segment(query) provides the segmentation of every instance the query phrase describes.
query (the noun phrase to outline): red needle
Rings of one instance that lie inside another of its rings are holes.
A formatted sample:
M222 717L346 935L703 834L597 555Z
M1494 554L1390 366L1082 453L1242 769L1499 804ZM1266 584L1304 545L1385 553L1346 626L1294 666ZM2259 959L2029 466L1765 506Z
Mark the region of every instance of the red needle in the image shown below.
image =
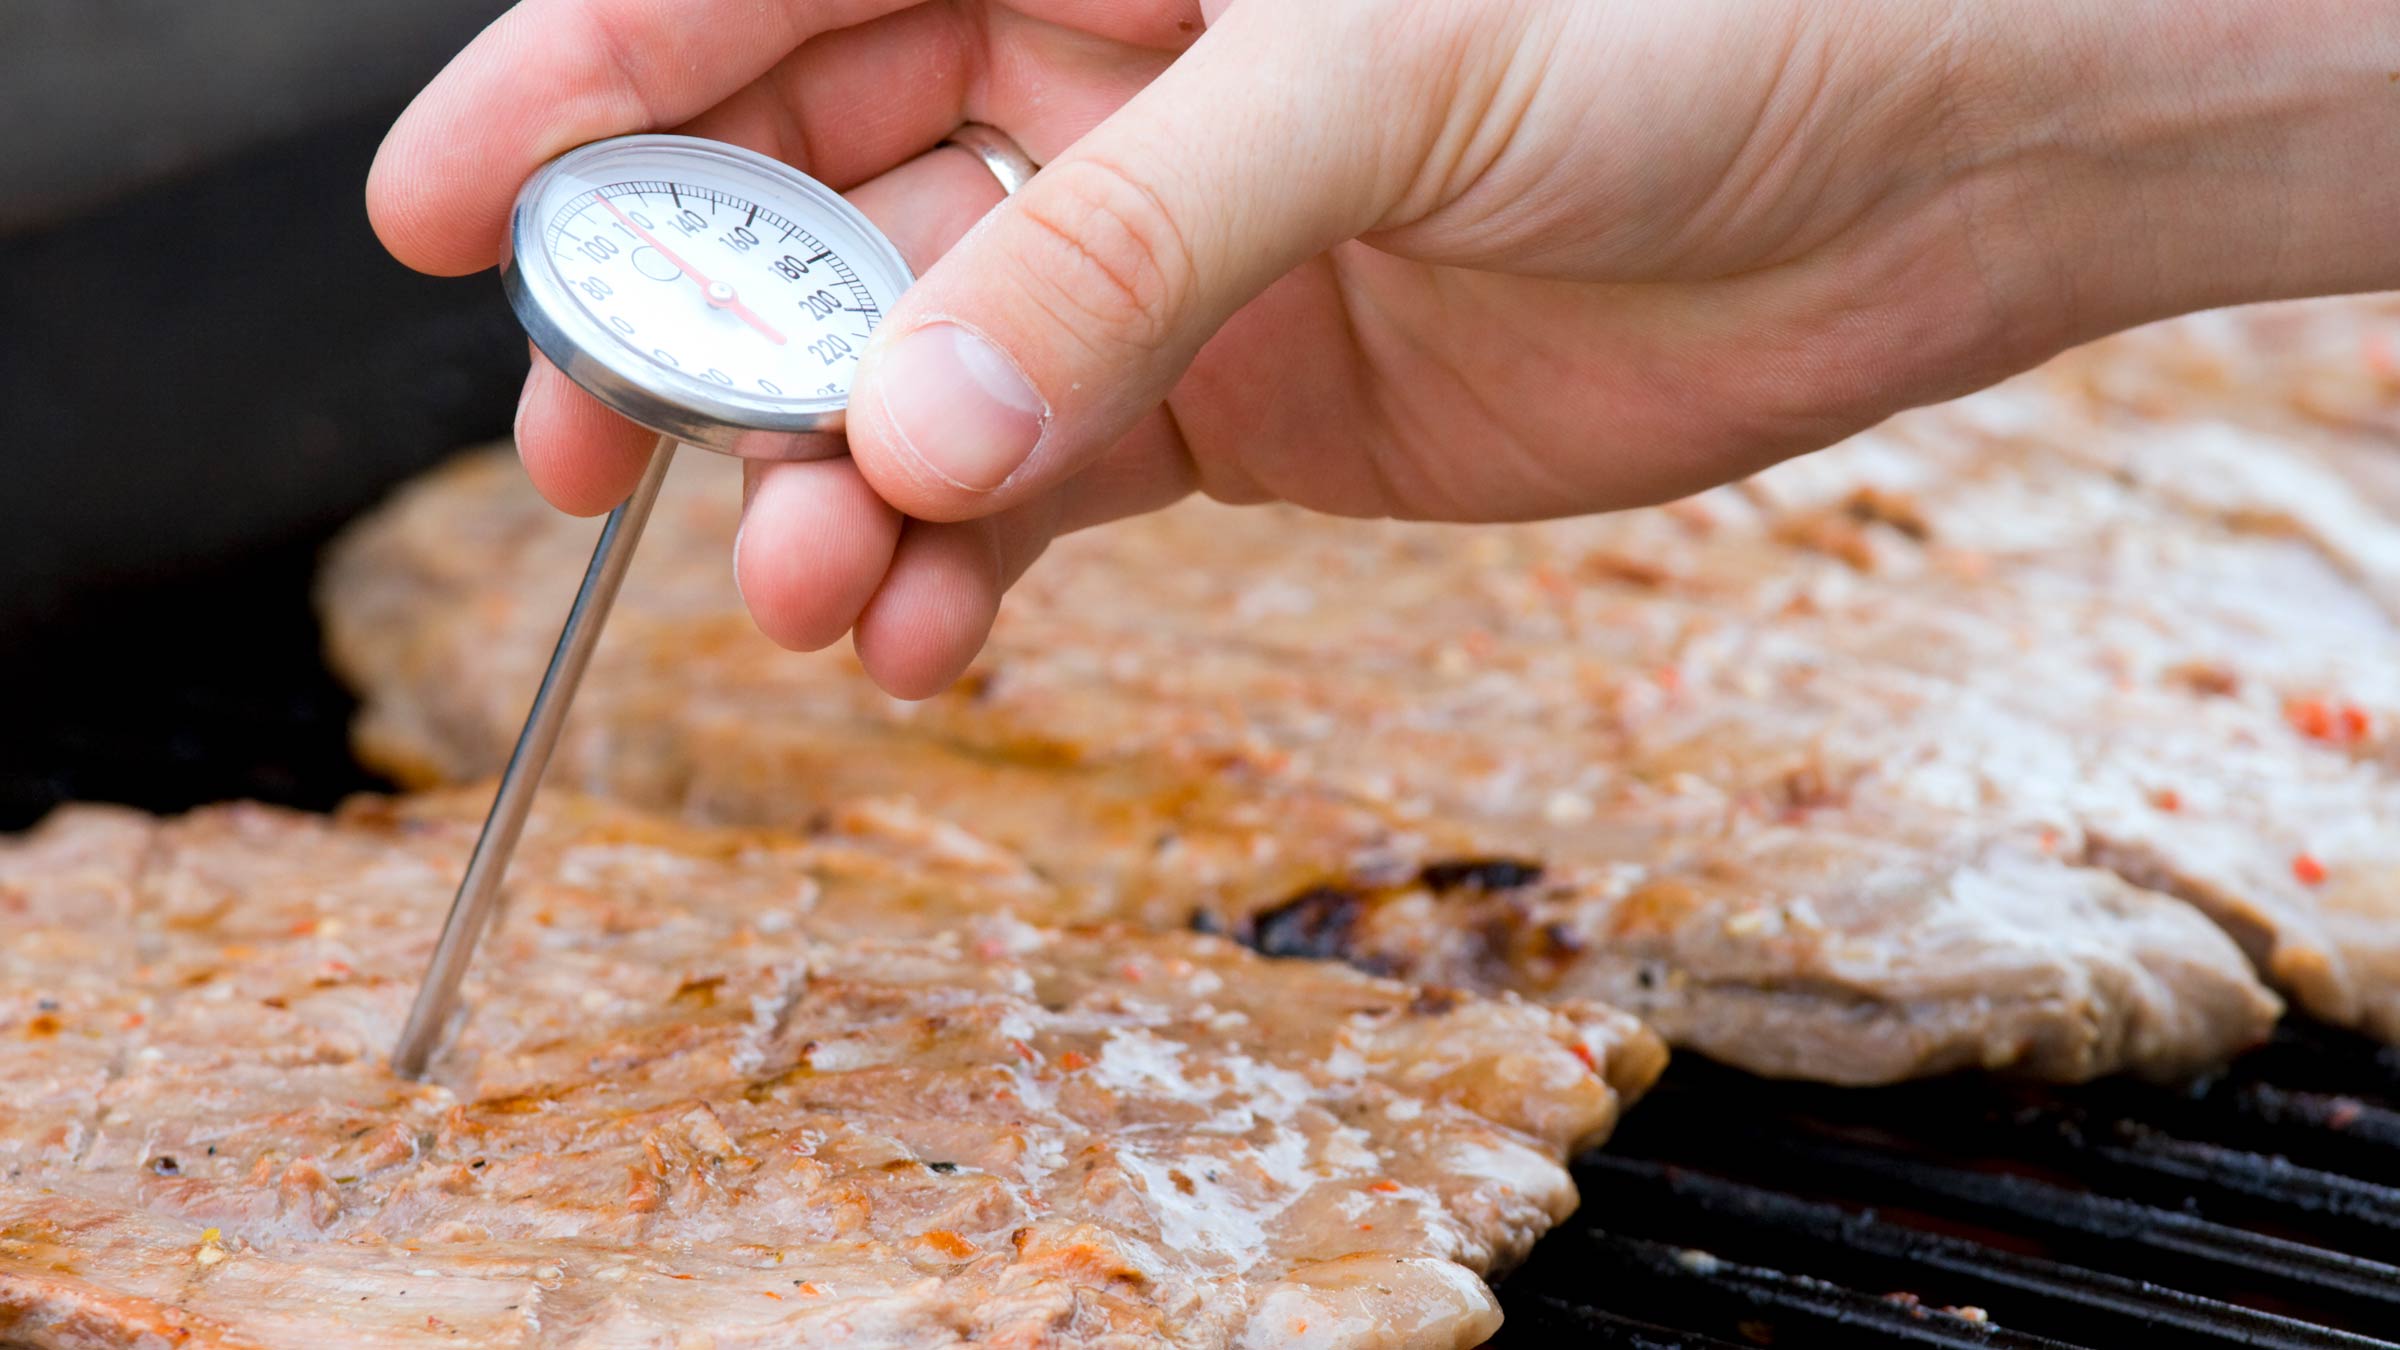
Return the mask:
M631 231L702 288L710 305L728 309L744 322L777 345L787 345L785 336L738 299L731 286L711 280L692 267L648 231L634 222L604 195L597 200Z

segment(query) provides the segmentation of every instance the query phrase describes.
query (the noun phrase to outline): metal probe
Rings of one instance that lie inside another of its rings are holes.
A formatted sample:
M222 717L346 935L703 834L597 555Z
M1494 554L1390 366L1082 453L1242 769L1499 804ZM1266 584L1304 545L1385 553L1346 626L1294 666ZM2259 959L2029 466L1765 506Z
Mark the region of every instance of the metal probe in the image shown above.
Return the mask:
M397 1076L419 1079L454 1029L463 976L499 910L505 874L575 695L679 443L764 462L819 460L842 456L850 380L876 327L914 278L892 241L837 192L790 166L748 149L686 136L639 134L607 138L569 150L536 170L517 193L500 278L512 310L543 357L600 404L661 436L638 488L608 518L504 773L390 1063ZM1037 170L1019 146L994 128L968 123L943 142L970 151L1011 194Z
M608 517L499 786L392 1057L393 1072L408 1079L420 1079L449 1032L464 975L480 941L500 907L503 880L566 717L673 458L677 441L661 436L637 488Z

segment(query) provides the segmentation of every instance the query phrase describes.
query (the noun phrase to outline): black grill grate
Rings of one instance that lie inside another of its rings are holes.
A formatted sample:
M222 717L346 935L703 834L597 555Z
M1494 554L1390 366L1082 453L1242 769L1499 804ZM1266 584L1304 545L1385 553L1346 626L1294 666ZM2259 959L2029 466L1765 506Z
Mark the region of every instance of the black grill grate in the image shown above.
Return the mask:
M1499 1343L1666 1347L2134 1346L2391 1347L2400 1328L2400 1063L2387 1047L2298 1023L2213 1082L2185 1091L2118 1082L2062 1091L1965 1079L1867 1091L1767 1082L1685 1059L1606 1150L1577 1164L1585 1208L1502 1286L1511 1317Z

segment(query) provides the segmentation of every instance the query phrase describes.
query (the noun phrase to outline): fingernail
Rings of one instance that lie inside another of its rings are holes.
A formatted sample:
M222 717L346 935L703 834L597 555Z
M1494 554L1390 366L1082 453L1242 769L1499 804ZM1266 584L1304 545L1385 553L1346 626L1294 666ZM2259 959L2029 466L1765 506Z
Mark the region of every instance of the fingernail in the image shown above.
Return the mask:
M884 412L907 447L928 471L952 485L978 492L998 487L1026 461L1039 439L1049 414L1046 405L1013 363L986 339L955 323L933 323L905 335L884 356L880 378Z
M743 538L746 531L751 505L757 491L762 466L758 461L742 460L742 484L736 534L732 545L732 572L735 589L744 609L748 608L746 593L743 589L741 560Z
M537 361L529 371L520 393L520 398L512 419L512 437L521 441L522 420L537 383L543 377L544 365Z
M742 508L738 518L737 529L732 548L732 577L737 597L746 611L749 607L743 586L741 561L743 536L747 528L749 489L746 483Z

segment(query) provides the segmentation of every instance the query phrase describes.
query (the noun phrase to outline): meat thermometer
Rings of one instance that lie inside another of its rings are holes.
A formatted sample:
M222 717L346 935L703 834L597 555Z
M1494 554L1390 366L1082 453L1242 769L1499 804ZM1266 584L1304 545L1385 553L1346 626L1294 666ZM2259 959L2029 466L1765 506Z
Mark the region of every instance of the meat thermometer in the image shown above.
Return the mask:
M691 137L644 134L595 141L550 161L525 183L514 203L502 282L514 312L543 356L603 404L660 436L639 486L608 517L510 759L392 1057L395 1073L420 1078L449 1031L465 969L499 906L501 882L572 701L679 442L752 459L785 460L839 456L848 394L862 348L913 277L893 243L839 194L783 163L738 147ZM1033 165L1005 134L970 123L945 140L975 153L1011 193L1033 172Z

